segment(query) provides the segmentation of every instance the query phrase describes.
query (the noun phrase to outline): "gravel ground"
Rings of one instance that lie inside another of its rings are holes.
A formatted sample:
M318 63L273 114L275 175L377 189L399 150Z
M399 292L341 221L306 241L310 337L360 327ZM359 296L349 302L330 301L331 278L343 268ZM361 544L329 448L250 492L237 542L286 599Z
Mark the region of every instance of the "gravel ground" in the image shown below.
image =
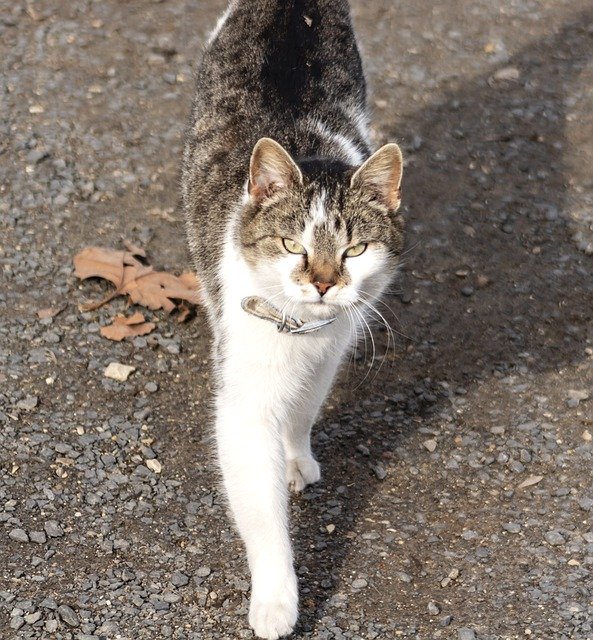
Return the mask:
M295 639L437 638L463 640L593 638L593 418L593 144L593 13L582 0L502 0L443 0L425 4L395 0L352 3L372 88L377 143L397 139L407 152L405 191L408 249L402 274L384 309L396 336L375 328L375 359L370 341L361 343L330 399L313 441L325 478L292 502L292 518L303 613ZM107 290L100 282L78 282L72 275L72 255L88 244L117 247L122 236L146 246L154 264L174 271L188 264L177 204L182 133L192 94L192 65L223 4L222 0L93 0L0 2L0 637L73 640L173 638L198 640L252 638L246 619L249 583L241 545L229 522L210 453L208 333L203 313L184 325L156 311L157 332L119 345L101 338L99 328L125 306L121 300L95 312L79 313L77 304ZM109 381L102 372L114 360L137 368L126 382ZM54 318L39 319L36 311L50 306L61 310Z

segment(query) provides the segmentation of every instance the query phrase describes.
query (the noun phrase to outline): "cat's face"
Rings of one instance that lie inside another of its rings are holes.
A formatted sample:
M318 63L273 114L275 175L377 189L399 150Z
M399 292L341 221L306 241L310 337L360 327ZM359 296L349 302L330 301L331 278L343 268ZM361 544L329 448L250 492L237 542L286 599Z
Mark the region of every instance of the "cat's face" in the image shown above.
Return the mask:
M249 293L262 296L291 315L306 309L307 315L321 317L335 315L340 309L374 300L386 286L397 268L397 257L401 251L403 225L401 217L397 215L401 174L401 153L396 145L386 145L357 170L340 163L318 161L305 161L298 167L282 147L265 138L256 145L252 159L249 190L239 232L243 254L253 273L258 290Z

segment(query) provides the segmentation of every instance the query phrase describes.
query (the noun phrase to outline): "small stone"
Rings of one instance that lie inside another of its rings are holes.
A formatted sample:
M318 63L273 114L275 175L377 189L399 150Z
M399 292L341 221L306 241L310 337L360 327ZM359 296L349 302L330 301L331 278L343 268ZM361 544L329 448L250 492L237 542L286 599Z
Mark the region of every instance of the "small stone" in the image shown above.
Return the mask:
M162 466L160 462L156 459L150 459L145 461L145 463L148 468L155 473L160 474L162 470Z
M463 296L468 297L472 296L474 294L474 290L473 287L469 286L468 286L461 288L461 292Z
M31 541L38 544L44 544L46 541L46 535L44 532L32 531L29 535Z
M377 464L372 466L372 468L377 478L382 481L383 480L387 477L387 473L385 469L382 464L378 463Z
M511 66L505 67L498 70L494 73L494 79L501 81L515 81L519 80L520 76L520 72L518 68Z
M72 608L67 605L60 605L57 610L57 611L61 618L68 626L73 627L78 627L80 623L78 616Z
M553 546L557 546L564 545L566 541L560 532L556 530L548 531L544 536L545 540L549 544Z
M537 475L532 475L527 478L519 484L517 488L520 489L529 487L534 485L540 482L543 478L543 476Z
M44 626L46 631L49 633L54 633L57 631L58 625L58 621L54 619L52 619L46 621Z
M61 526L54 520L49 520L51 521L46 521L44 525L44 529L46 533L50 538L54 538L61 537L65 534Z
M360 579L355 579L352 583L352 588L357 589L361 589L365 588L368 584L367 580L362 578L358 578Z
M574 399L580 401L588 400L590 396L590 392L587 390L579 390L569 389L568 392L568 399Z
M427 607L428 611L431 615L435 616L439 614L441 610L438 604L432 601L430 602L429 602Z
M593 510L593 499L592 499L588 497L584 497L579 500L579 507L585 511L589 511Z
M31 625L38 621L41 617L42 616L41 612L37 611L35 612L34 612L24 616L24 619L26 623Z
M434 439L428 439L423 442L423 446L431 453L435 451L437 447L437 441Z
M406 583L410 583L412 582L412 578L408 573L401 571L396 571L395 575L400 581Z
M21 616L16 616L11 618L10 624L10 628L14 630L19 630L25 623L25 619Z
M16 404L17 408L22 409L28 411L32 411L38 404L38 397L36 396L27 395L24 399L19 400Z
M479 537L478 533L476 531L470 530L466 530L460 535L463 539L468 541L473 540Z
M20 542L29 542L29 537L24 529L17 528L10 531L8 535L13 540Z
M115 362L111 362L104 371L104 376L111 379L121 382L125 382L129 377L136 369L136 367Z
M176 587L181 587L187 585L189 582L189 577L183 573L179 571L174 571L171 578L171 583Z
M587 430L585 430L581 435L582 439L586 442L590 442L593 438L592 434Z
M204 566L198 568L195 574L197 577L204 578L210 575L211 571L210 567Z
M154 382L149 382L145 384L145 390L150 393L155 393L158 389L158 384Z
M466 628L462 628L458 629L458 640L476 640L475 630L474 632L472 629Z
M445 615L447 616L443 616L440 620L440 624L442 627L446 627L450 625L453 619L454 618L450 615Z
M328 524L326 527L327 532L331 534L335 529L336 528L334 524Z
M521 531L521 527L520 524L512 522L502 524L502 528L506 531L510 533L515 534L519 533Z

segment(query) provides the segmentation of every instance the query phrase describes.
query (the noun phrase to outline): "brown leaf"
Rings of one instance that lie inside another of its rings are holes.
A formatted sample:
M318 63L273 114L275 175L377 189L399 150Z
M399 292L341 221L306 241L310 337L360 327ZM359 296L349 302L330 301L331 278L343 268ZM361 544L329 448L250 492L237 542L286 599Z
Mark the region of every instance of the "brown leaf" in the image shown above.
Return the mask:
M176 308L173 299L184 300L196 304L202 300L197 291L189 288L177 277L165 272L157 272L145 267L144 271L133 267L126 267L122 292L127 293L133 302L147 307L151 309L157 309L162 308L169 312Z
M135 325L140 324L145 322L145 317L141 312L137 311L131 316L127 317L123 315L119 314L114 318L113 323L119 325Z
M179 304L178 309L177 322L180 324L186 321L189 317L191 313L191 309L183 302Z
M142 313L136 311L132 316L128 317L117 315L112 324L102 327L100 330L101 335L111 340L120 341L127 337L133 337L145 335L153 331L155 327L155 323L150 322L146 322Z
M40 309L36 312L39 319L53 318L64 310L64 306L57 308L52 307Z
M83 280L92 277L99 277L108 280L113 283L116 287L120 286L123 280L123 272L126 251L119 251L97 247L89 247L84 249L74 257L75 275ZM134 259L132 254L128 254Z
M116 290L100 301L79 305L82 310L92 310L98 308L118 295L129 295L133 302L154 309L163 308L170 313L176 306L172 300L183 300L195 304L202 303L202 297L199 291L199 283L195 274L187 272L178 277L168 273L155 271L151 266L144 265L137 259L132 251L120 251L89 246L74 257L75 275L82 279L93 277L101 277L115 284Z
M135 256L140 256L138 257L146 258L146 252L143 248L139 247L128 240L124 238L122 241L125 249L131 253Z

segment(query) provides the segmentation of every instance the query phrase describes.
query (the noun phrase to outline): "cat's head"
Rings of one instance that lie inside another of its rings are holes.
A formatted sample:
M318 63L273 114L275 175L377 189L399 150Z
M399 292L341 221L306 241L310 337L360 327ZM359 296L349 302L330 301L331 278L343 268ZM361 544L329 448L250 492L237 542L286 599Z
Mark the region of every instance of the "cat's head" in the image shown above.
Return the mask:
M251 157L249 181L238 235L243 256L253 272L258 291L247 293L264 297L290 314L305 307L308 315L321 317L335 314L341 308L376 298L383 290L395 272L402 246L403 221L399 215L402 156L397 144L386 144L359 167L352 167L340 162L321 160L303 160L297 164L283 147L269 138L262 138L255 146Z

